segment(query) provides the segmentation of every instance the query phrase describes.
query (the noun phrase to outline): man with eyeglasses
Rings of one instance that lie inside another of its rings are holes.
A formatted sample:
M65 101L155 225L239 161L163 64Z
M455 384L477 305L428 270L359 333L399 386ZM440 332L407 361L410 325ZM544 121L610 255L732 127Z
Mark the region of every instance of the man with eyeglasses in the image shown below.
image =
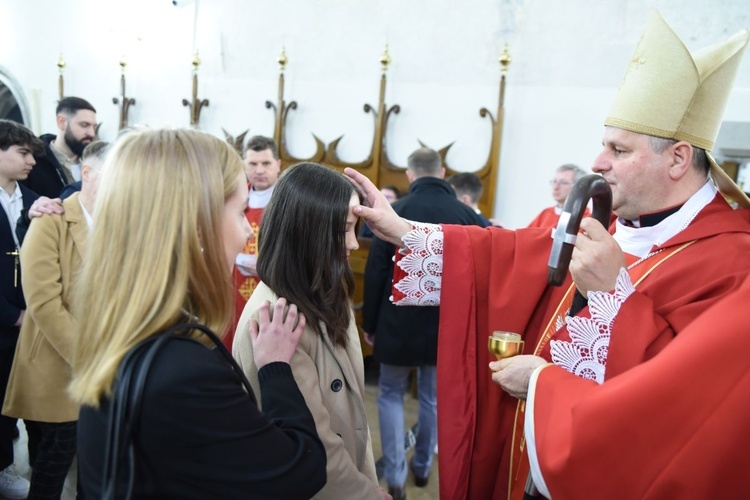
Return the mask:
M556 227L561 213L563 205L575 182L587 174L583 169L573 164L564 164L556 169L554 178L550 182L552 189L552 195L555 202L554 206L546 208L534 218L528 227ZM587 208L584 217L589 217L590 214Z

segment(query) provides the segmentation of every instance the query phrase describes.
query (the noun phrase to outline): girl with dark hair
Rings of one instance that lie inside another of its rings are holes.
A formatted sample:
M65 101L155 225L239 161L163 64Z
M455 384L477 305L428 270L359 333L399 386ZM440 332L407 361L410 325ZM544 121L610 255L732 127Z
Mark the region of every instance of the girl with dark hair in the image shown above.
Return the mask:
M314 498L339 499L343 498L376 499L391 498L378 486L364 404L364 373L360 342L352 311L353 275L348 263L350 252L357 249L357 219L352 208L362 202L353 185L340 173L314 163L301 163L286 170L280 178L264 214L263 227L260 233L257 269L261 281L246 305L237 329L243 332L250 321L256 318L261 304L278 296L286 297L307 319L307 324L290 363L295 378L314 418L319 436L327 450L327 484ZM258 371L253 359L253 346L243 334L234 339L233 353L255 390L258 386Z

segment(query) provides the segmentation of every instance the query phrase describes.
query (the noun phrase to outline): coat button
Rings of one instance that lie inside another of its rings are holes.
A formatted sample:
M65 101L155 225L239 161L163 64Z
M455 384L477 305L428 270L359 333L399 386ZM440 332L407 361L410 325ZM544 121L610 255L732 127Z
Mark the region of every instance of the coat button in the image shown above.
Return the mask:
M335 379L331 384L331 388L334 392L338 392L342 389L343 385L342 381L339 379Z

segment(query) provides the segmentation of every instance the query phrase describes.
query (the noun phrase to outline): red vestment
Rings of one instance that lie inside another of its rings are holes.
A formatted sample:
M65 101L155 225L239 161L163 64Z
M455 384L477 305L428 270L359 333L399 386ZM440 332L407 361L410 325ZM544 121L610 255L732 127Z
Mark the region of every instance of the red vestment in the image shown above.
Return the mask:
M750 282L749 278L738 290L716 304L689 325L658 355L636 367L599 385L571 374L556 366L543 367L536 381L532 409L536 452L544 481L554 499L606 498L611 499L679 499L742 498L748 494L750 459L747 446L750 441L750 337L747 332L745 307L750 303Z
M508 231L501 229L445 226L440 327L438 353L438 437L441 454L452 458L440 463L440 497L450 499L509 498L511 453L514 438L518 444L523 437L514 434L517 400L507 395L491 379L487 338L495 329L522 333L525 339L525 353L535 352L542 333L551 321L560 302L571 282L570 275L562 287L547 287L547 262L552 241L548 229L531 228ZM645 277L622 307L613 324L607 364L607 379L654 356L703 311L738 287L750 270L750 225L747 220L747 211L733 211L718 194L686 228L660 247L668 251L689 241L696 241L671 257ZM527 474L515 467L511 480L524 482ZM570 340L564 327L552 338ZM588 307L577 314L588 315ZM548 349L542 353L549 358Z
M235 292L235 305L234 316L226 334L223 339L223 342L231 352L234 337L237 324L241 316L245 305L247 301L252 294L260 280L257 276L247 276L241 273L235 264L233 268L232 274ZM242 253L258 256L258 235L264 208L248 208L245 215L251 227L253 234L243 248Z
M536 216L529 225L530 228L553 228L557 226L559 220L560 214L556 212L554 205L545 209ZM583 217L590 217L591 215L587 207L584 213Z

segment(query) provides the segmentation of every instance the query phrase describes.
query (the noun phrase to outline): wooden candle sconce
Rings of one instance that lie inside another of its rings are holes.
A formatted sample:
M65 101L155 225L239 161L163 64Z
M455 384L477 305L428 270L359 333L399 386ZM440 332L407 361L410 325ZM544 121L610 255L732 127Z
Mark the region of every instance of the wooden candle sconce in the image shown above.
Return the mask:
M379 100L376 108L367 103L363 107L364 113L373 113L374 125L374 135L371 150L367 158L361 161L352 163L344 162L339 158L337 148L344 135L335 139L327 146L313 133L316 144L316 152L308 158L296 158L288 152L286 140L286 122L289 110L297 109L297 102L293 101L286 105L284 98L284 72L288 59L284 49L277 59L280 69L277 104L266 101L266 108L274 110L276 117L273 138L279 146L279 153L283 167L303 161L311 161L320 163L340 171L347 167L360 171L379 186L391 184L407 192L408 182L404 173L405 167L396 165L389 159L387 144L387 128L391 115L401 112L398 104L388 107L385 101L387 81L386 72L391 61L387 46L380 58L382 73L380 81ZM507 71L511 60L507 45L498 60L501 66L498 103L496 114L483 107L479 111L480 117L489 119L492 130L490 149L484 165L475 172L482 182L484 189L478 205L484 214L492 214L494 210L495 194L498 175L504 111L504 97ZM227 140L242 154L244 138L248 131L244 132L235 139L224 129ZM446 155L453 143L438 150L449 176L456 173L446 161Z
M119 113L119 130L125 129L128 125L128 114L130 106L135 105L137 101L133 98L126 97L126 85L125 72L126 62L124 58L120 60L121 73L121 77L120 81L121 85L121 93L120 97L113 97L112 101L115 105L120 104Z

